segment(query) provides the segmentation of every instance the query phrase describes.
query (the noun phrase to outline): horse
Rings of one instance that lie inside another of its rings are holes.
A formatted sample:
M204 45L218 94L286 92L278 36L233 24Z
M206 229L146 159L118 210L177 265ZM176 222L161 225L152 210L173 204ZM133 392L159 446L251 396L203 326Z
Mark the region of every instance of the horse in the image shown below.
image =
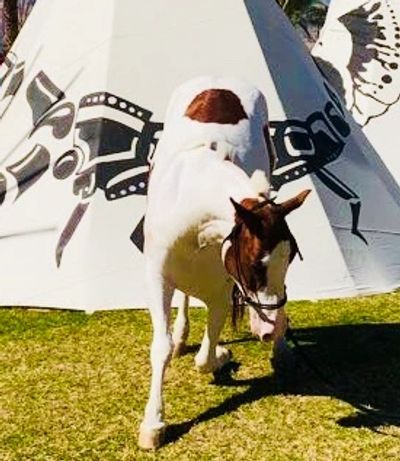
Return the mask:
M263 94L251 84L241 79L214 77L203 77L186 82L173 93L168 107L164 130L152 160L144 229L145 235L144 247L146 288L153 329L153 339L150 353L152 372L150 392L139 434L139 446L145 449L158 448L163 442L165 427L162 393L164 373L172 355L180 355L184 350L188 332L187 302L179 309L172 336L169 327L171 304L174 291L178 289L203 301L208 309L207 324L200 349L195 357L195 365L200 372L213 372L224 366L231 358L231 352L217 343L231 306L249 305L251 330L264 341L272 341L277 345L282 339L287 325L284 310L286 295L284 280L288 266L297 252L297 244L285 220L287 214L301 206L310 191L304 191L279 205L269 199L269 178L275 155L269 133L267 106Z

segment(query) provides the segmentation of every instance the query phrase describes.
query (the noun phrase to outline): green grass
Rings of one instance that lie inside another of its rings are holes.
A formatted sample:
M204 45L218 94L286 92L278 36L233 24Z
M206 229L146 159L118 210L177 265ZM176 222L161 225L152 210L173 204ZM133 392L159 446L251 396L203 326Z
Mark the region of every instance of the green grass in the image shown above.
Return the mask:
M18 309L0 309L0 460L52 461L57 460L244 460L337 461L400 460L400 431L397 424L380 422L355 410L348 402L370 403L381 411L400 412L400 293L352 300L311 303L290 303L288 309L295 332L307 356L344 390L344 397L339 398L300 362L276 376L270 364L270 346L263 345L249 336L246 321L238 334L226 327L223 337L240 367L235 371L221 376L215 385L212 375L199 375L193 367L193 356L201 338L205 315L203 310L191 310L191 350L186 356L172 361L167 373L165 388L166 414L169 425L166 445L156 452L142 452L137 447L137 431L147 397L150 372L148 353L151 329L148 313L141 311L98 313L91 316L82 313L60 312L45 313Z

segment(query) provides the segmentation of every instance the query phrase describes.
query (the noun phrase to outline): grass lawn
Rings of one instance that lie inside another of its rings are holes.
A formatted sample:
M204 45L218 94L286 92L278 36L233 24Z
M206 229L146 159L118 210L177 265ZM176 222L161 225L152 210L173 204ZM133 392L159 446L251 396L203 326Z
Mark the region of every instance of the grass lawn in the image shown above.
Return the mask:
M133 311L98 313L91 316L82 313L62 312L47 313L14 309L0 309L0 460L64 460L220 460L359 461L400 459L400 422L382 423L355 410L348 402L369 403L380 410L400 413L400 293L341 301L290 303L288 309L294 330L308 356L345 392L346 397L338 398L305 366L293 364L291 372L276 376L270 364L270 346L262 344L249 336L246 321L239 333L233 333L228 325L222 339L228 343L237 364L237 370L213 383L213 375L200 375L194 370L193 357L201 338L205 315L203 310L191 310L190 352L185 356L172 361L167 373L165 389L166 413L169 424L166 445L157 452L143 452L136 447L137 431L147 397L150 372L148 355L151 327L147 312Z

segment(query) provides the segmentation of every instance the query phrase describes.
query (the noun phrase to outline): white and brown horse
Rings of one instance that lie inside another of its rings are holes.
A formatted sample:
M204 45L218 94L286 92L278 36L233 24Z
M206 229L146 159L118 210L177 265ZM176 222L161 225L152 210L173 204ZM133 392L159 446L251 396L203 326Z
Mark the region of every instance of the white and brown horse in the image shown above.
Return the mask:
M150 394L140 429L139 444L142 448L156 448L161 444L165 425L163 411L162 389L164 373L174 348L177 356L184 346L188 331L187 305L179 310L172 336L169 329L171 302L175 288L200 299L208 306L208 317L203 340L195 359L196 367L203 372L211 372L220 368L231 359L230 352L217 343L232 303L232 293L236 283L243 302L251 306L251 329L263 339L278 342L284 334L286 322L283 308L286 298L284 282L287 268L297 249L294 239L285 221L285 216L303 203L308 191L278 205L268 200L270 168L274 160L274 153L269 135L267 110L264 96L250 84L241 80L205 77L188 82L176 90L171 100L167 114L164 132L154 157L149 184L145 229L146 278L148 299L153 326L153 340L151 348L152 376Z

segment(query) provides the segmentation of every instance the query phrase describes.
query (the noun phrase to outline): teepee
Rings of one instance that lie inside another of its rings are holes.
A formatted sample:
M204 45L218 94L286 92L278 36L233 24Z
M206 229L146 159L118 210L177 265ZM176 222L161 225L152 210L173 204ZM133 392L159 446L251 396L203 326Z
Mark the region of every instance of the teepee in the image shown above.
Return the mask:
M345 101L347 107L361 127L369 141L374 147L398 184L400 184L400 156L392 135L400 123L400 2L396 0L332 0L324 26L319 39L312 52L317 64L338 93Z
M291 299L339 297L387 291L400 285L400 195L397 188L389 183L384 166L377 169L373 160L376 156L332 89L323 80L289 22L273 0L170 0L166 2L155 0L38 0L0 74L0 251L2 258L0 304L5 305L30 305L92 310L145 306L141 227L145 206L148 162L157 144L168 99L177 85L195 76L209 74L245 77L259 87L267 96L273 137L280 158L272 180L280 200L305 188L312 188L314 192L302 210L290 217L290 223L304 258L293 263L288 274L288 294Z

